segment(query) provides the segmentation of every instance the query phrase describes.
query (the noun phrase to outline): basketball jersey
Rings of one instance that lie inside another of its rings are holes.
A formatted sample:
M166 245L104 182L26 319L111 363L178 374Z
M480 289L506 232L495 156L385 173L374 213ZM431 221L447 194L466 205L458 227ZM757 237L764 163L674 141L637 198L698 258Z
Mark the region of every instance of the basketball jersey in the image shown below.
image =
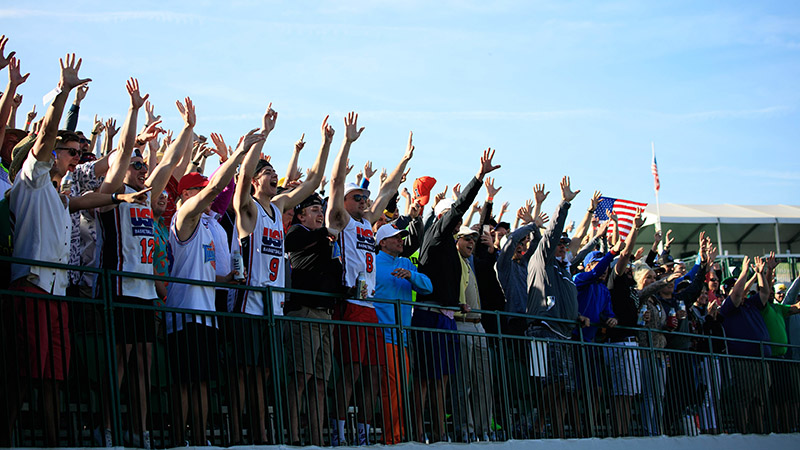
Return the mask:
M254 287L285 287L284 231L282 220L282 214L279 208L270 203L274 219L269 217L266 211L257 200L253 199L256 205L257 211L255 228L249 236L238 239L238 228L234 233L234 239L232 243L232 252L238 243L246 272L245 284ZM236 290L236 296L233 306L233 311L256 315L264 315L264 294L260 291ZM283 315L284 297L284 292L272 292L273 311L275 315Z
M339 242L342 254L343 276L343 284L348 287L355 286L359 272L365 272L367 287L367 297L373 297L376 284L376 275L374 259L375 255L375 240L371 225L368 220L362 218L359 222L351 217L349 222L339 235ZM348 302L359 305L374 308L373 302L348 298Z
M169 234L170 273L172 277L214 282L216 273L216 251L215 244L207 216L202 216L193 233L186 241L182 241L178 238L176 228L177 213L175 214L170 225ZM175 282L170 282L167 287L167 297L166 306L176 308L191 309L201 311L215 311L215 289L211 287L193 285ZM167 332L171 333L183 329L183 321L203 323L207 326L216 326L215 322L211 316L197 316L184 318L184 314L174 313L166 313Z
M104 234L102 259L103 257L103 268L148 275L153 275L153 255L155 246L154 226L149 194L145 205L124 202L109 211L99 213ZM153 299L157 298L154 281L150 280L126 277L113 277L112 287L116 296L128 296L143 299ZM124 184L124 193L134 193L138 191Z

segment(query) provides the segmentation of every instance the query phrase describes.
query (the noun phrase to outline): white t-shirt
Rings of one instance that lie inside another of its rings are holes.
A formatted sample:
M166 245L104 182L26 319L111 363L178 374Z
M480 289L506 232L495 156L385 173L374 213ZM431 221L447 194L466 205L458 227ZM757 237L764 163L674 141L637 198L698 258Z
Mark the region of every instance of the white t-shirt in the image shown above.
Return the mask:
M368 220L362 218L359 222L351 217L349 222L339 235L339 242L343 259L343 283L348 287L353 287L360 272L364 272L366 277L368 297L373 297L376 284L375 256L375 240L371 225ZM351 303L367 307L374 308L372 301L348 299Z

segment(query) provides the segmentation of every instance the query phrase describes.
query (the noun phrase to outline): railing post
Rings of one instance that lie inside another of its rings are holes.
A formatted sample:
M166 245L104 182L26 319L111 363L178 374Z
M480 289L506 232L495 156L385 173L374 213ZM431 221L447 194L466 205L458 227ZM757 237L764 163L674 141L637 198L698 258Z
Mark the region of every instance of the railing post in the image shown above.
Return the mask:
M103 287L101 290L103 302L105 327L106 332L104 340L107 360L109 393L111 398L109 399L110 403L109 412L111 421L114 444L118 446L122 444L122 425L119 387L117 382L118 376L117 372L115 339L114 318L114 310L112 288L112 277L105 268L102 272Z
M768 365L765 355L764 341L759 342L761 366L763 381L761 388L763 390L765 414L767 421L767 428L763 430L764 434L770 434L773 430L773 410L770 399L769 392L771 383L769 383L770 377Z
M402 391L401 394L402 402L403 420L401 437L407 441L411 441L412 431L411 427L412 419L411 413L412 407L409 396L409 392L408 379L406 373L406 346L407 342L404 335L404 327L402 319L402 311L403 305L401 300L395 300L395 313L396 321L399 326L397 333L398 347L400 351L399 360L400 371L399 376L399 387ZM384 441L386 441L386 434L394 432L391 430L383 430L384 436ZM382 415L386 413L382 409ZM386 423L385 419L382 423Z
M264 291L265 298L264 299L265 311L267 315L267 332L271 348L270 375L273 387L273 395L275 402L274 411L276 431L274 429L277 439L276 444L285 444L284 439L284 418L282 413L283 409L279 386L279 371L282 367L282 363L277 356L282 355L280 341L280 332L277 330L272 298L273 294L272 287L267 285ZM269 420L269 413L268 404L264 404L265 419Z
M500 370L499 378L500 380L500 391L505 419L504 421L505 429L508 430L512 427L513 417L510 406L509 401L507 365L508 360L505 355L505 343L502 331L501 314L497 311L495 315L497 326L497 336L498 359ZM497 441L497 435L496 430L491 430L495 435ZM495 419L495 424L498 422Z

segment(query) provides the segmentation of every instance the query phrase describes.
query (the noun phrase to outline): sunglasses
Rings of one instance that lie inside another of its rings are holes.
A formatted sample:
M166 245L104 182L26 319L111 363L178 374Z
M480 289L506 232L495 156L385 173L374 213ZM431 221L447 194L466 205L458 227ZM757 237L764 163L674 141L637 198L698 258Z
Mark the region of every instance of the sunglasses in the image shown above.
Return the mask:
M352 197L353 200L357 202L366 201L369 199L369 195L355 194Z
M62 147L60 148L56 148L56 150L61 150L66 151L69 153L70 157L74 157L79 155L80 154L80 150L78 150L71 148L66 147Z
M715 278L711 278L707 281L712 282L718 282L719 280Z
M147 171L148 167L146 163L138 161L137 161L135 162L130 163L130 166L133 167L134 170L142 170L143 168Z

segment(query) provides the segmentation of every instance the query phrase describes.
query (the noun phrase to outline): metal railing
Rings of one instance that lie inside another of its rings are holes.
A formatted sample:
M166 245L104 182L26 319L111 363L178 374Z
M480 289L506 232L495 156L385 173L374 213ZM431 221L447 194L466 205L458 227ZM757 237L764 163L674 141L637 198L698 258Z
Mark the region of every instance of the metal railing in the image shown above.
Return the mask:
M122 276L213 287L253 290L269 300L273 292L314 294L336 300L337 296L296 289L255 288L81 267L98 275L99 299L71 295L59 297L1 289L2 317L0 424L7 424L0 446L103 446L107 428L113 445L172 447L186 443L224 445L260 443L332 445L343 427L345 441L338 444L529 439L569 437L603 437L736 432L777 433L796 432L800 416L800 361L765 356L768 343L647 329L629 329L638 337L615 343L583 342L580 327L574 340L504 333L508 319L559 321L553 319L493 311L481 311L483 324L492 321L497 332L488 334L474 321L459 321L460 329L449 330L413 325L340 321L343 301L329 310L305 310L293 315L274 315L269 302L264 316L180 309L115 301L111 289L113 277ZM705 341L707 352L652 347L653 339L659 333ZM737 356L718 351L730 342L752 343L760 348L760 357ZM373 299L391 305L396 318L408 307L438 315L439 305ZM69 269L73 267L0 257L0 261ZM166 333L163 325L167 320L184 325L183 333ZM782 345L797 353L800 346Z

